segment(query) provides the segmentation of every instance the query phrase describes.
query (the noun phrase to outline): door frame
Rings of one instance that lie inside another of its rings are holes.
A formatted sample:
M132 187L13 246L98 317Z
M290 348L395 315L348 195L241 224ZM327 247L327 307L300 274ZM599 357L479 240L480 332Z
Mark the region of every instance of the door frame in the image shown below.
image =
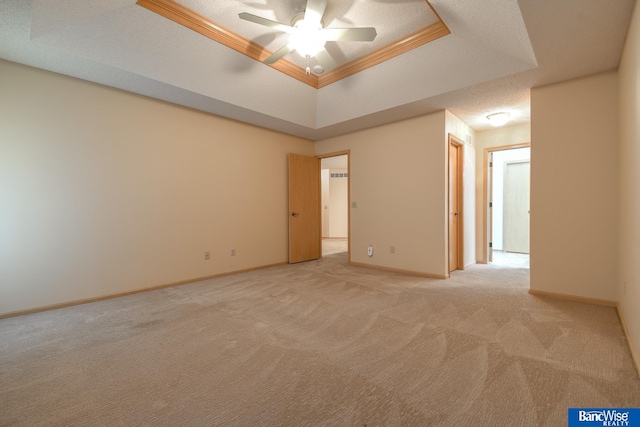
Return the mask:
M450 167L449 155L452 145L456 146L458 150L457 160L457 174L458 190L457 195L458 213L457 253L458 263L458 270L464 270L465 266L464 259L464 182L463 178L464 166L464 142L449 132L448 136L447 157L447 249L447 276L451 273L450 260L450 226L451 222L449 218L450 210L450 202L451 188L449 188L450 176L451 172Z
M483 207L481 210L481 220L483 225L482 240L482 247L481 258L476 262L480 264L488 264L489 244L490 240L488 234L490 231L490 220L491 222L489 203L489 191L490 191L488 178L490 168L489 163L490 153L515 149L531 147L531 142L525 142L523 143L511 144L502 146L488 147L484 149L483 166Z
M315 156L321 161L322 159L347 155L347 211L348 215L347 222L347 238L348 242L347 259L347 263L351 265L351 184L350 186L351 174L350 160L351 158L350 153L350 149L318 155ZM320 206L322 206L322 191L319 195L320 199ZM322 232L320 238L320 245L322 245ZM320 167L320 174L322 173L322 169ZM321 175L320 178L321 181Z

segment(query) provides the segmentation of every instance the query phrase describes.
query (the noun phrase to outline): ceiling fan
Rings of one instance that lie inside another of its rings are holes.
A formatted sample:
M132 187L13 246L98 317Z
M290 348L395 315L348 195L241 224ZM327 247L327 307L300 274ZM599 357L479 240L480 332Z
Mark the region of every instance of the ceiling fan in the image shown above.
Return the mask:
M269 27L290 34L289 42L264 60L264 64L273 64L287 54L295 50L302 56L308 59L314 57L326 72L335 68L337 64L325 48L326 41L373 41L377 35L375 28L371 27L348 28L344 29L330 28L323 28L322 18L327 5L327 0L308 0L305 12L294 16L290 26L245 12L238 14L241 19ZM310 73L308 64L305 72Z

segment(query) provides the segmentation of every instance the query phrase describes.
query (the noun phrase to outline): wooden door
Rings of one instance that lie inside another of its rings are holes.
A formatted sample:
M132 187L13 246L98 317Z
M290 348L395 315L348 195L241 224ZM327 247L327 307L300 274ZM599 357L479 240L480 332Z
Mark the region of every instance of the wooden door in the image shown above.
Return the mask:
M289 263L296 263L320 258L321 252L320 167L320 160L316 158L293 154L289 154Z
M505 163L504 187L504 249L506 252L529 253L529 227L530 223L529 216L530 182L530 161L522 162L509 162Z
M450 140L449 147L449 217L448 221L449 235L449 272L459 269L463 269L462 246L462 232L461 228L462 224L462 181L461 177L462 165L462 146Z

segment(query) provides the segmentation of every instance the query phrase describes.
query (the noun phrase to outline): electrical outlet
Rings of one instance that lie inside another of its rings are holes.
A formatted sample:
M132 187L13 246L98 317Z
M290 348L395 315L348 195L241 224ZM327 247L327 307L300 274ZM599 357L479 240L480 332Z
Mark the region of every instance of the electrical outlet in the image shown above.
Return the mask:
M393 254L395 253L395 247L396 246L392 245L390 247L390 253Z
M230 251L230 255L232 256L236 256L236 252L235 248L232 248Z
M373 255L373 246L371 243L368 247L367 252L369 257L372 257Z
M204 254L204 260L209 260L210 258L210 253L209 251L205 251Z

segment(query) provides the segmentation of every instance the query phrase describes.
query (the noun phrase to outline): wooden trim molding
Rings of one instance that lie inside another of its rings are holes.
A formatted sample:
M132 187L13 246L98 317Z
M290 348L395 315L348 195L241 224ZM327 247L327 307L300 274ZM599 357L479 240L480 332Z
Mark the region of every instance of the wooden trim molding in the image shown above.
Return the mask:
M616 303L616 308L619 319L621 323L624 334L632 357L632 359L639 377L640 377L640 359L637 352L636 352L628 330L627 325L624 318L621 310L619 304Z
M323 75L306 74L306 70L285 59L281 59L269 66L301 82L318 89L336 82L406 52L449 34L450 31L428 0L424 0L436 16L438 21L397 41L341 66ZM273 53L258 44L239 35L204 16L188 8L174 0L137 0L138 5L224 45L257 61L262 62Z
M612 307L616 307L617 303L616 301L601 299L586 297L572 295L539 290L529 289L529 294L536 296L548 297L553 298L585 303L607 306Z
M625 338L632 357L633 362L639 377L640 377L640 359L633 345L626 323L619 305L616 301L579 296L529 289L529 294L536 296L539 296L572 301L606 306L615 308L622 327Z
M484 148L483 165L483 203L481 212L482 228L482 240L483 244L481 254L481 258L477 263L484 264L488 264L488 248L489 244L488 227L488 208L489 196L488 169L489 153L492 152L531 147L531 142L524 142L515 144L491 147Z
M388 267L357 262L352 261L348 263L354 266L368 268L372 269L385 271L402 274L435 279L448 279L450 275L440 275L428 273L418 272L410 270L399 269Z
M251 58L261 62L273 53L258 44L239 35L173 0L138 0L137 4L164 17L228 47ZM317 87L317 75L307 75L305 70L287 60L282 59L269 66L313 87Z
M14 317L47 311L106 300L131 295L172 287L184 285L212 279L258 270L264 269L288 264L286 262L272 264L227 272L218 274L159 285L128 291L105 295L101 296L70 301L51 305L36 307L31 309L21 310L0 314L0 319Z
M346 155L350 155L350 149L346 149L348 150L343 150L334 152L321 154L315 156L321 159Z
M354 60L318 77L318 84L317 88L322 88L352 75L360 72L390 59L449 34L451 32L442 20L437 22L393 43Z

